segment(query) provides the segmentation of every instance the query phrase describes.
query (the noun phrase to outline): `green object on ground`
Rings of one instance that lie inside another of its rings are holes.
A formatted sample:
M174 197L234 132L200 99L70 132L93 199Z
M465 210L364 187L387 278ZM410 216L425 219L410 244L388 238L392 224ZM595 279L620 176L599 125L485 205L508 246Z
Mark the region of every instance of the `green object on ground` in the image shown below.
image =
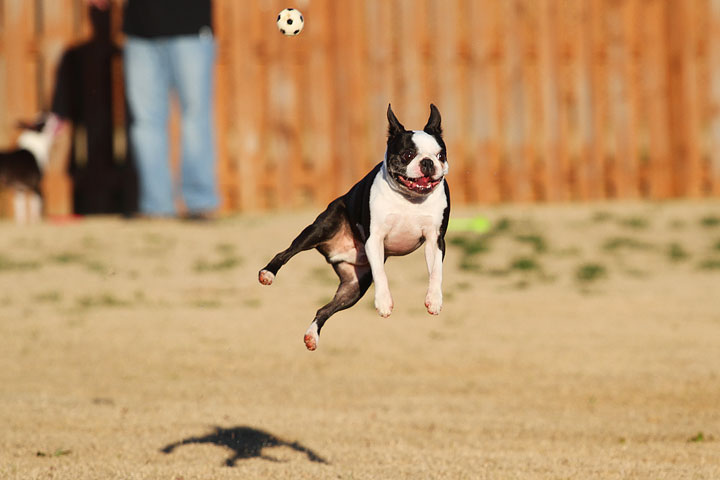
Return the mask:
M472 218L451 218L449 222L448 229L450 231L468 231L478 233L483 233L489 230L491 225L489 220L484 217L479 216Z

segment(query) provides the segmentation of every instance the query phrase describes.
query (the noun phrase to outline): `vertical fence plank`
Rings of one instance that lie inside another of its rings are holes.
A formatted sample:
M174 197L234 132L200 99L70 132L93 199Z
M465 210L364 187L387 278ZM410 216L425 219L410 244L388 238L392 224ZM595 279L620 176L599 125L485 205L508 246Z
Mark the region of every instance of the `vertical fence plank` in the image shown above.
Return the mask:
M682 31L686 33L681 39L679 64L681 64L682 80L682 88L678 95L680 95L681 118L685 119L683 130L672 130L677 135L683 134L681 139L676 138L674 142L676 146L673 153L678 170L682 170L682 180L676 183L674 194L678 196L698 197L702 196L702 169L700 151L701 109L700 105L699 80L700 51L699 46L701 30L696 27L701 25L698 16L699 10L698 0L691 0L684 2L677 1L672 5L678 10L683 9L679 18L682 23Z
M216 0L213 5L213 23L216 40L214 119L215 125L215 137L217 153L217 165L216 170L220 196L220 210L224 212L238 209L236 163L236 155L231 154L228 140L229 116L233 93L229 85L230 53L230 43L233 37L228 33L232 31L230 23L234 15L233 4L222 0ZM224 102L216 102L218 98L228 99Z
M556 0L542 0L539 4L539 24L538 31L539 65L538 70L540 103L540 154L542 158L542 169L539 174L539 182L544 193L544 199L551 201L562 200L566 198L565 182L562 181L563 171L559 156L559 105L560 101L559 90L559 60L558 37L561 33L557 31L559 23L558 18L558 5Z
M709 62L709 98L708 113L709 147L708 152L710 189L713 195L720 196L720 0L708 0L710 4L709 15L710 13L709 28L710 36L709 41L710 47Z
M639 84L643 82L644 74L640 67L640 46L637 26L642 20L639 14L639 0L626 0L622 7L621 28L621 56L618 60L617 68L622 76L624 91L621 98L612 101L622 101L622 108L616 116L615 136L617 140L616 163L617 167L614 178L614 196L621 198L636 198L639 194L639 160L640 155L639 128Z
M669 122L668 116L669 112L667 103L657 100L667 98L668 92L667 63L667 48L666 29L667 19L666 2L662 0L649 0L646 4L644 19L646 19L647 35L644 44L646 48L646 83L648 130L649 136L647 166L649 188L648 195L652 198L669 198L672 193L672 177Z
M4 93L7 112L5 128L13 132L15 122L21 119L33 119L40 109L40 102L38 97L37 74L37 59L35 21L35 2L30 2L26 0L4 0L4 14L3 39L5 61L7 65L5 83L6 89Z
M503 3L506 24L504 33L505 51L504 79L506 95L507 115L505 119L505 153L507 178L511 179L509 192L511 200L526 202L532 200L531 169L531 160L528 155L529 149L529 134L528 129L530 108L526 81L524 39L518 32L524 27L528 14L525 3L521 0L512 0Z
M472 61L468 71L470 116L468 138L468 189L467 200L472 203L485 202L497 203L500 199L498 179L500 156L498 141L499 135L499 122L497 115L499 99L495 92L500 72L499 64L498 25L498 0L487 0L483 2L469 0L467 7L468 17L477 30L471 34L475 40L470 43Z
M427 75L423 75L423 58L428 32L426 28L418 28L419 25L428 25L428 4L422 1L412 0L398 0L393 3L393 11L395 22L398 37L403 44L398 46L401 50L397 56L396 85L396 97L393 102L395 112L407 128L415 128L421 121L426 120L429 102L427 84Z
M349 41L347 50L349 62L348 68L349 78L347 82L345 96L350 99L351 108L345 110L344 114L348 116L349 140L349 148L353 158L349 160L352 183L363 177L370 168L373 159L369 154L367 142L369 132L365 120L369 114L367 106L366 62L362 61L366 58L366 45L365 30L363 26L366 22L363 0L348 0L344 7L350 16L347 29L344 35Z
M607 57L606 12L604 8L604 0L591 0L585 3L584 16L587 27L582 49L583 63L587 71L588 88L589 92L582 117L585 121L582 132L584 167L580 185L583 193L583 198L593 200L602 198L605 184L605 164L607 148L608 112L607 69Z
M525 139L524 155L530 190L527 201L543 201L547 199L547 183L545 179L546 171L542 146L543 114L542 95L540 77L540 28L542 4L535 0L525 0L522 5L524 16L521 30L523 91L525 99L525 103L523 119Z
M465 101L461 84L462 80L460 68L457 64L458 56L458 24L461 14L457 0L449 0L444 2L435 1L431 5L430 18L435 19L432 26L432 32L436 41L434 45L438 68L436 70L437 79L440 90L438 94L438 105L443 117L444 140L448 151L448 155L451 166L448 180L453 187L453 198L460 203L464 203L466 191L465 182L466 172L464 166L465 153L463 149L461 131L462 105Z
M328 3L334 0L314 0L304 12L306 20L305 29L301 35L305 36L309 51L308 63L305 73L305 102L303 110L307 117L305 125L304 141L305 155L312 164L312 170L316 180L316 202L320 204L327 203L335 191L335 182L332 175L334 144L334 132L333 109L334 95L333 58L327 53L331 47L329 33L333 20Z
M386 146L386 139L385 134L387 130L386 110L389 102L393 104L394 108L399 107L393 95L393 78L394 66L392 56L392 29L387 27L392 24L392 4L384 0L366 0L365 4L366 32L366 82L368 86L368 114L367 123L370 136L368 143L368 151L371 158L370 163L375 164L382 161Z
M694 109L695 85L695 71L690 50L695 35L692 26L688 25L692 12L692 1L679 2L673 0L667 2L666 26L668 65L668 100L670 143L671 195L686 194L699 165L696 148L689 141L689 137L697 126Z

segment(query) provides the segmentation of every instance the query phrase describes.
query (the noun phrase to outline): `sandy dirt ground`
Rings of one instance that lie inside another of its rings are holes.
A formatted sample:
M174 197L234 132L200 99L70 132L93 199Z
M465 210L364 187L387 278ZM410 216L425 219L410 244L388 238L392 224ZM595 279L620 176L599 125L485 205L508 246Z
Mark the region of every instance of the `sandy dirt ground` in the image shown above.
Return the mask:
M396 308L390 318L380 318L373 309L372 290L352 309L339 313L325 325L317 352L306 352L302 337L317 308L330 299L337 282L317 251L301 253L281 271L272 287L257 283L257 271L315 217L317 211L241 216L205 223L104 218L21 227L0 223L0 479L291 479L719 479L720 467L720 201L695 202L456 208L454 218L487 217L491 229L483 233L451 232L445 265L443 313L435 318L423 306L427 277L422 252L388 260L387 268Z

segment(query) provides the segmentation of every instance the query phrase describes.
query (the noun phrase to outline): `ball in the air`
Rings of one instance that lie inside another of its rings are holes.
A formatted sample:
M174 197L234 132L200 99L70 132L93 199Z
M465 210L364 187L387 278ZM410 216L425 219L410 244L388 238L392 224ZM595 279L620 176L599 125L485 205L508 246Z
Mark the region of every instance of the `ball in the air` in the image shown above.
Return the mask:
M277 26L281 33L288 36L294 36L299 34L302 30L304 26L304 20L303 16L299 10L292 8L286 8L280 12L277 17Z

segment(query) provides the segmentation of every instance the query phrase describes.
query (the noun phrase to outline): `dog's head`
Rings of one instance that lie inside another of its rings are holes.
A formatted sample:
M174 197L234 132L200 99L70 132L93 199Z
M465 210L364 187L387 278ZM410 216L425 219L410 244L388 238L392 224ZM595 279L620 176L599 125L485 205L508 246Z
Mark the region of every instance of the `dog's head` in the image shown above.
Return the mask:
M429 119L422 131L409 131L398 121L389 104L387 112L389 125L387 147L385 162L390 181L394 188L408 196L416 198L428 195L441 183L449 168L446 155L446 147L442 138L441 119L440 113L435 105L431 104Z

